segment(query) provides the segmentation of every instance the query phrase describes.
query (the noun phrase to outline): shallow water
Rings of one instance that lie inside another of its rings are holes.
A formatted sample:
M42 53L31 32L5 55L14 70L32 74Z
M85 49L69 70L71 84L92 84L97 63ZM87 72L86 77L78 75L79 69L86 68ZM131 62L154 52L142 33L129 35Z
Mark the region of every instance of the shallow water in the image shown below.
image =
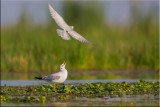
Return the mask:
M71 100L65 101L54 101L47 103L2 103L1 106L158 106L159 104L159 96L157 95L150 94L147 94L143 95L125 95L121 97L117 96L112 96L94 97L76 97ZM22 85L20 86L38 85L44 84L48 85L49 83L44 81L34 80L13 80L15 81L2 80L1 82L1 86L5 86L3 85L10 86L17 86ZM136 80L68 80L63 83L66 84L72 84L83 83L90 82L88 83L101 82L130 82L128 83L137 82L140 80L138 79ZM147 79L144 81L158 81L160 80L154 79Z
M117 80L122 79L159 79L159 72L155 71L148 70L150 71L144 70L145 71L139 70L107 70L103 71L99 70L85 70L81 71L68 71L68 75L67 80L108 80L113 79ZM36 80L33 78L39 76L42 77L48 75L49 75L56 72L56 71L54 72L1 72L1 80Z
M151 95L134 95L136 96L132 95L133 96L125 95L127 96L119 97L106 97L106 96L102 98L88 98L84 97L78 98L78 97L72 100L68 101L64 101L60 102L54 101L50 103L2 103L1 106L158 106L159 104L159 96Z
M1 80L1 86L18 86L20 85L23 86L36 85L47 84L45 85L49 84L51 84L45 81L33 80ZM129 83L133 82L137 82L140 80L136 79L138 80L67 80L63 83L66 84L74 84L83 83L90 82L88 83L103 82L129 82ZM154 79L147 79L144 81L158 81L160 80Z

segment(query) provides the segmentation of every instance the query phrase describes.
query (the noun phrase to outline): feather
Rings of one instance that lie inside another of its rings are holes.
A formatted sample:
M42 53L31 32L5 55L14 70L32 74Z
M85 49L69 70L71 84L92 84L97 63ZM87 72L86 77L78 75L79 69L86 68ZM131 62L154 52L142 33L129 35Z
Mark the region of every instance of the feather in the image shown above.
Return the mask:
M71 30L71 27L67 25L67 24L59 14L52 8L50 4L48 4L50 12L52 17L60 28L68 30Z
M42 79L42 77L35 77L35 79L43 80Z
M70 40L70 38L68 34L67 33L67 32L74 38L80 41L80 42L92 44L88 41L82 36L75 31L73 30L73 26L69 26L59 14L52 8L50 4L48 4L50 13L51 13L52 18L53 18L58 26L64 30L61 30L57 29L57 31L58 35L62 37L62 39L66 40Z
M71 30L73 31L68 31L69 34L74 38L80 41L81 42L92 44L83 37L75 31Z
M57 29L57 31L58 35L62 37L62 39L67 40L71 40L67 32L66 31Z

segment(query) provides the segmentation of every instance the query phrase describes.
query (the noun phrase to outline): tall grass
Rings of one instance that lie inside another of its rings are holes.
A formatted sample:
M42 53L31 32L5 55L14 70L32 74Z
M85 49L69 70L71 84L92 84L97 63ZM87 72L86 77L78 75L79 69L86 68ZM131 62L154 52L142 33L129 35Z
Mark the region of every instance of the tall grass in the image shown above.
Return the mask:
M67 41L64 40L57 35L56 30L58 28L55 23L50 17L49 23L47 26L39 25L33 26L29 24L25 19L25 17L22 17L17 25L12 27L1 28L1 71L16 71L20 72L27 71L51 71L56 70L63 61L67 61L67 68L72 69L155 69L155 70L159 69L159 55L158 24L158 17L155 22L155 17L151 14L142 19L136 18L132 20L136 23L132 23L126 27L116 26L110 26L103 21L105 20L102 9L103 8L94 8L95 4L93 5L79 5L78 3L72 2L74 4L68 4L64 3L64 17L69 25L75 25L75 30L82 35L94 45L92 45L81 43L74 39ZM76 16L79 12L81 17ZM72 11L74 7L74 11ZM99 9L99 11L95 10ZM144 23L140 23L143 21Z

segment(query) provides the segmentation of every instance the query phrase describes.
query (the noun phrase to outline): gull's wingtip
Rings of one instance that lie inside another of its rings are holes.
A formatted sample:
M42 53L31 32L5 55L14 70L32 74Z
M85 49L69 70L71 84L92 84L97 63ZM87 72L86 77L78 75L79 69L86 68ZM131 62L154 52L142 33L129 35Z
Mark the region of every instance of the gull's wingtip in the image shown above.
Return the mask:
M51 6L48 2L48 6L50 7Z
M94 44L88 41L89 42L85 42L91 45L95 45Z
M90 42L88 43L92 45L92 43Z
M88 41L84 42L92 45L92 43Z
M35 79L42 80L42 77L34 77Z

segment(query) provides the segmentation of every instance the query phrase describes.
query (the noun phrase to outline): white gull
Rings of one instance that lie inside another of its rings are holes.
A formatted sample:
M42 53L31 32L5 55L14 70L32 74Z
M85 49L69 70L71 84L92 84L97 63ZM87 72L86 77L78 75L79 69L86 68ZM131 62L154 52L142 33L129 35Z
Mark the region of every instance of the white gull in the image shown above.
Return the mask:
M70 35L69 37L68 33L74 38L80 41L81 42L92 44L88 41L82 36L75 31L73 30L73 26L71 26L67 25L67 24L61 16L52 8L50 4L48 4L50 12L52 17L60 28L64 29L63 30L57 29L57 31L58 35L62 37L62 39L66 40L70 40Z

